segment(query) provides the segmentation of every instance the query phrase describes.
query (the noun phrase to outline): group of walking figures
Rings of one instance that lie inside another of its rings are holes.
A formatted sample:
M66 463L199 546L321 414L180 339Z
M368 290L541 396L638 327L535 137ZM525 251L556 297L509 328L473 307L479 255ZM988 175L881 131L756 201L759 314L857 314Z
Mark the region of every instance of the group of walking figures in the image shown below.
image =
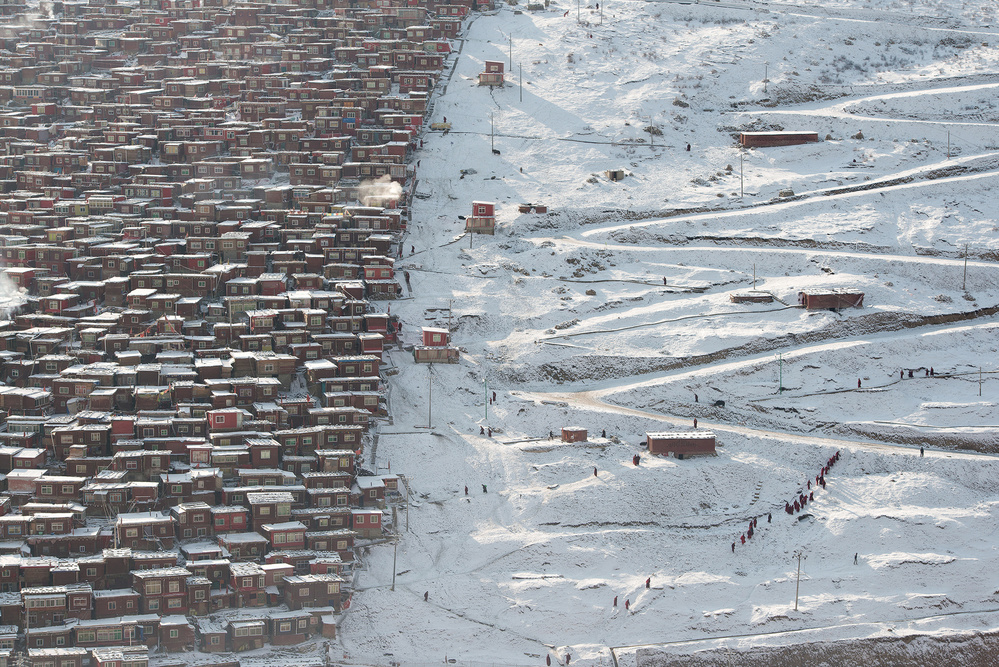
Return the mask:
M789 515L793 515L804 510L807 504L814 501L814 494L816 489L812 486L812 480L807 480L795 499L785 502L785 512ZM824 489L826 488L826 476L840 457L840 450L833 454L815 477L814 482L816 488L820 486ZM754 537L758 524L758 517L750 519L747 531L740 536L739 541L744 545ZM733 542L731 548L734 554L738 542ZM772 522L772 515L768 513L767 518L767 523Z
M814 491L812 488L812 481L808 480L804 491L799 491L798 498L792 502L788 501L785 504L785 512L790 515L797 513L803 510L808 502L814 501ZM815 477L815 487L821 486L824 490L826 487L826 481L825 477L840 457L840 453L838 450L834 455L829 458L826 463Z

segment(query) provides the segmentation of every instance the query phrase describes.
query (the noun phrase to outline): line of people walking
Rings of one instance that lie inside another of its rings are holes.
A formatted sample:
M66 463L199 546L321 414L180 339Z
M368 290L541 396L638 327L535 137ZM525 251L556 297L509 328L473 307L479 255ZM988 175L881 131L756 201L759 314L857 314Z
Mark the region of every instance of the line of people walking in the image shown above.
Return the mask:
M812 481L808 480L804 488L798 492L798 497L792 501L786 501L785 506L785 512L791 516L803 510L808 503L814 501L814 494L815 490L812 486ZM826 463L815 477L815 485L817 489L820 485L824 491L827 483L825 477L840 458L840 452L838 449L835 454L828 459Z
M759 517L754 517L749 520L748 528L740 537L738 541L742 545L746 545L747 541L752 539L758 530ZM734 553L737 545L737 541L734 541L731 546L732 552ZM772 513L766 515L768 524L772 522Z
M785 502L785 512L789 515L793 515L803 511L807 504L814 501L814 493L820 487L824 490L827 484L826 476L840 458L841 454L839 450L830 457L816 475L814 479L815 488L810 478L799 490L796 498ZM754 537L759 529L759 517L750 518L747 530L741 534L739 538L731 543L731 550L734 554L737 546L744 545ZM772 523L772 513L767 513L767 524Z

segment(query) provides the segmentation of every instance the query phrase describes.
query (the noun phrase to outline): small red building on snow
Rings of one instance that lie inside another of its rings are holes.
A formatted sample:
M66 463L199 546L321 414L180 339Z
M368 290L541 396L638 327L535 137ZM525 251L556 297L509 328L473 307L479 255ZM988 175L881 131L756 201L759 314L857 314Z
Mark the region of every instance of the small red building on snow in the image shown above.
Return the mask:
M646 434L648 451L653 454L672 455L679 459L695 455L716 454L716 441L714 433L710 431L696 430L685 432L650 432Z
M466 219L466 231L472 233L477 233L493 235L495 232L495 203L490 202L474 201L472 204L472 215Z
M799 292L799 303L808 310L823 309L834 309L852 307L859 308L863 307L864 292L846 289L820 289Z
M432 327L422 327L422 346L441 346L446 347L449 343L449 332L447 329Z
M501 86L504 84L504 63L501 61L487 61L485 63L485 70L478 75L478 85Z
M459 353L458 349L450 346L450 335L447 329L432 327L423 327L422 332L422 345L414 346L414 358L417 363L458 363Z
M797 145L818 142L818 133L809 131L771 131L767 132L746 132L740 133L739 144L746 147L767 147Z
M586 428L574 426L570 426L561 428L561 438L563 442L583 442L587 441L588 434Z

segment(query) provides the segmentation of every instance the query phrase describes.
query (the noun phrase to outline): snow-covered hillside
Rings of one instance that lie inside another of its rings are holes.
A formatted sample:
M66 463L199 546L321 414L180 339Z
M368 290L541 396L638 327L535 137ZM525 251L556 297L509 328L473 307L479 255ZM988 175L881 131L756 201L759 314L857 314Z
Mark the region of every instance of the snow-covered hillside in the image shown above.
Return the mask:
M396 590L392 591L393 547L372 546L334 653L359 664L467 662L513 665L566 664L635 664L636 645L826 627L801 642L882 632L882 624L999 607L996 544L999 460L967 448L996 449L997 234L999 42L992 2L675 3L624 0L595 7L556 2L537 12L518 4L472 19L430 120L453 124L450 133L428 133L420 150L414 215L400 268L410 271L412 292L391 307L403 318L406 344L414 344L422 325L450 326L463 357L458 365L417 365L406 350L391 350L391 423L381 426L374 466L406 474L413 492L408 519L400 513ZM647 431L692 428L694 418L718 435L718 456L684 461L648 456L632 466ZM865 307L832 312L795 309L800 289L834 287L862 290ZM740 151L739 130L815 130L819 144ZM836 450L843 456L805 512L790 518L783 510ZM461 236L473 200L497 202L497 236ZM984 614L920 620L920 631L996 627L997 616ZM504 88L478 87L485 60L511 60ZM589 443L564 444L547 436L570 424L589 428ZM776 296L774 303L744 305L729 297L756 287ZM804 550L799 608L793 610L798 549ZM549 214L519 214L524 202L547 205ZM755 516L759 532L744 546L739 539ZM619 183L604 176L609 168L626 170Z

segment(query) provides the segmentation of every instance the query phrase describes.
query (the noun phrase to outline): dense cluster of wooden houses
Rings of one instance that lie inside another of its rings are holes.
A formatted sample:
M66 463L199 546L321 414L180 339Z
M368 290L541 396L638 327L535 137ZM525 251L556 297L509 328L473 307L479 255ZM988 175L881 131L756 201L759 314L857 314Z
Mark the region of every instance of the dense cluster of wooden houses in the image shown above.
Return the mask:
M415 175L410 163L451 43L477 0L290 0L266 3L223 0L55 0L30 13L24 0L0 0L0 291L18 304L0 322L0 667L144 667L162 651L226 653L334 636L339 613L348 606L356 545L382 535L385 503L404 491L395 475L371 475L360 468L373 418L384 413L380 368L384 346L397 342L400 325L378 302L401 294L395 270ZM413 355L420 361L454 361L447 330L427 329ZM364 196L367 181L398 182L391 199Z

